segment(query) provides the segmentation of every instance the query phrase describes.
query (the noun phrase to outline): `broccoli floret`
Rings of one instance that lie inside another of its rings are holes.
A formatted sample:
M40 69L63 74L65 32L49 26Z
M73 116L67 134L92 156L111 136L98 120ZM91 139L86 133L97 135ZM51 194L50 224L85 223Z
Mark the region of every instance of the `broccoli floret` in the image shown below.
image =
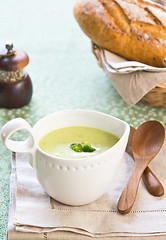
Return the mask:
M70 148L76 152L82 152L82 145L79 143L72 143L70 146Z
M83 143L74 143L70 144L70 148L76 152L92 152L96 150L96 149L92 147L89 143L85 142Z
M86 142L82 144L82 151L85 152L92 152L96 150L96 149L92 147L89 143Z

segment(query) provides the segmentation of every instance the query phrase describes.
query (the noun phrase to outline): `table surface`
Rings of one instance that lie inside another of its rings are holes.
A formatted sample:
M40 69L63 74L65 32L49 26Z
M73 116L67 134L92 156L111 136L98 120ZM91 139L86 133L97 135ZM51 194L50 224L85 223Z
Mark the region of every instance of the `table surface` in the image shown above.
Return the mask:
M16 49L20 49L26 51L30 57L30 62L26 69L30 76L33 84L33 95L30 104L19 109L0 109L0 128L9 120L17 117L21 117L27 120L32 126L42 117L50 113L61 110L70 109L87 109L99 111L112 115L126 121L131 125L135 127L145 121L154 119L162 122L166 128L166 110L153 107L145 106L141 102L132 107L128 106L119 95L110 82L106 77L104 72L98 66L95 58L91 51L91 46L90 41L81 30L74 18L73 11L75 0L64 0L60 1L50 0L45 1L43 0L18 0L14 1L10 0L6 0L1 3L1 23L0 48L4 48L5 42L9 40L13 42ZM9 196L9 180L11 168L10 162L11 152L4 147L0 139L0 235L0 239L6 239L6 233L8 218ZM24 132L19 132L13 137L20 140L26 137Z

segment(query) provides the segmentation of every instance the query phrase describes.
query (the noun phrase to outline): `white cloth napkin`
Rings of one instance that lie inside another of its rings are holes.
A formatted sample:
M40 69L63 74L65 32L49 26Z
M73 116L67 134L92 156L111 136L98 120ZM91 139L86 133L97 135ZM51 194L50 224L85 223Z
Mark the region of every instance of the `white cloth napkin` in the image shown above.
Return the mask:
M76 207L67 206L57 202L47 195L38 182L35 170L29 164L27 160L28 154L19 154L13 155L11 181L11 195L9 221L8 236L8 240L21 239L70 239L74 240L89 239L121 239L124 237L138 239L165 239L166 237L166 195L159 198L151 196L147 191L142 182L141 182L136 200L132 211L126 215L119 214L116 207L118 200L125 185L134 167L134 162L129 155L125 153L119 172L114 182L106 194L96 201L90 204L84 206ZM166 179L165 175L166 163L165 159L166 155L166 142L160 152L150 164L151 168L166 187Z
M134 61L128 61L124 58L107 50L101 49L100 48L101 54L101 56L103 63L107 69L110 73L119 74L127 74L133 72L139 71L158 72L166 72L166 66L165 68L161 68L150 66L149 65Z

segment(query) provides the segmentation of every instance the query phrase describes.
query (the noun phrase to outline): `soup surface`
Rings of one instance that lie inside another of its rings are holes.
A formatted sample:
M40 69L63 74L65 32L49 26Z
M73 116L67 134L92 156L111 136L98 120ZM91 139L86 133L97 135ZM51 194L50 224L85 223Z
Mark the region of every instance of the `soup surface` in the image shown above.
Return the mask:
M107 150L113 146L119 139L118 137L110 133L96 128L80 126L71 126L73 127L68 127L57 129L51 132L50 132L43 137L41 139L39 142L39 146L42 150L51 155L63 158L72 159L80 158L84 158L97 155ZM74 144L80 145L85 143L88 144L94 150L92 151L83 151L81 150L77 152L78 151L73 150L71 146Z

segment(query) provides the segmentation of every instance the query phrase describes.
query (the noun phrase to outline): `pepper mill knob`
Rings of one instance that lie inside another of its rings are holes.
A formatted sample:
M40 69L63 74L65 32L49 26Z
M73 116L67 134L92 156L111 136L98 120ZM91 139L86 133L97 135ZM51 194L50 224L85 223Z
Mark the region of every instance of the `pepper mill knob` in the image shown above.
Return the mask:
M12 54L10 53L14 54L13 47L13 43L7 42L5 45L5 46L7 50L7 54Z
M0 107L5 108L18 108L22 107L30 102L32 95L33 87L32 89L32 84L31 80L29 76L23 69L29 62L29 58L27 54L23 51L19 50L14 50L13 47L13 43L7 42L4 50L0 51Z

